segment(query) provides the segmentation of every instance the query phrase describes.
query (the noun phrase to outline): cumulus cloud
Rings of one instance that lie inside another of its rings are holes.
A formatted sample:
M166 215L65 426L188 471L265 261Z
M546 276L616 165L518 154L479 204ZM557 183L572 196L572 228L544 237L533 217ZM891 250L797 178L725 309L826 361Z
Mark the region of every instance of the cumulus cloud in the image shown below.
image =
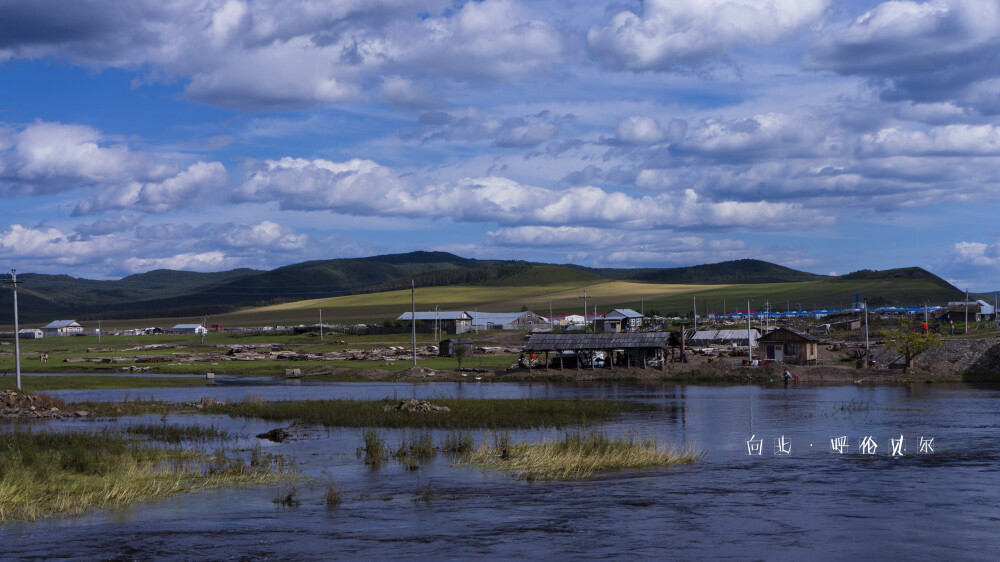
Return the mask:
M427 106L427 96L412 85L412 80L427 77L453 83L488 82L520 79L543 72L566 57L566 40L557 28L534 17L525 6L512 0L488 0L455 5L447 0L351 0L335 2L284 0L277 2L238 0L134 0L125 5L109 0L81 0L70 7L54 0L39 0L28 5L5 3L0 9L0 60L53 57L96 68L111 67L143 70L146 80L185 79L187 96L203 102L245 109L291 108L356 100L369 95L381 75L398 77L381 85L381 96L392 104Z
M586 37L593 55L606 67L634 71L663 71L698 67L740 45L759 45L772 43L818 18L826 6L828 0L644 0L640 14L630 11L621 11L604 27L592 26Z
M441 142L490 142L494 147L509 148L532 148L555 138L563 125L574 120L573 114L555 115L547 111L522 116L501 118L486 115L478 108L467 108L448 111L433 111L422 114L419 119L420 129L402 135L406 140L418 140L424 143Z
M113 184L135 178L158 180L170 172L170 166L156 162L144 155L132 152L126 145L108 140L99 131L83 125L36 121L20 129L0 124L0 178L4 189L14 195L46 194L82 187Z
M121 258L129 254L131 247L128 241L113 235L84 236L63 232L55 228L30 228L17 224L13 224L0 234L0 256L7 259L14 260L29 267L36 264L56 264L60 266L76 266L103 262L110 256Z
M197 162L174 175L155 182L131 182L106 189L95 198L81 200L74 209L73 216L86 216L110 210L132 210L159 213L206 203L218 202L226 199L228 195L217 193L228 183L228 174L223 165L217 162Z
M257 167L236 190L237 198L249 201L275 201L284 209L327 210L342 214L417 217L509 225L562 225L582 222L637 230L680 227L737 229L742 228L784 228L831 223L822 214L804 210L793 204L758 201L706 200L690 189L682 192L639 197L589 186L559 190L522 184L504 177L467 178L444 184L422 185L411 177L405 177L372 161L356 160L340 163L323 160L285 159L266 162Z
M896 0L883 3L848 23L833 27L813 44L805 60L805 68L835 71L840 74L861 76L870 79L885 100L912 100L920 102L940 102L957 101L987 113L1000 112L997 96L1000 88L1000 0L934 0L927 2Z

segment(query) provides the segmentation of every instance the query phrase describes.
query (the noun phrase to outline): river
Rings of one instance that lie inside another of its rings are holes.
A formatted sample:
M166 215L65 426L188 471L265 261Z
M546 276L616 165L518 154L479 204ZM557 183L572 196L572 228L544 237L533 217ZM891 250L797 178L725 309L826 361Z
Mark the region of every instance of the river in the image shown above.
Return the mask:
M627 433L678 445L693 444L705 454L695 465L604 475L584 481L527 482L494 471L454 465L452 456L441 454L412 471L393 463L373 471L355 457L361 434L359 429L313 428L303 438L279 444L264 442L268 450L294 458L300 471L315 479L295 485L298 507L276 505L276 487L211 490L113 512L35 522L14 522L2 527L3 557L26 559L185 559L312 560L336 558L575 558L836 559L867 557L898 559L993 559L1000 550L1000 386L928 384L897 386L774 386L597 385L472 383L384 384L346 383L242 386L232 382L205 389L158 389L130 394L181 402L205 397L240 399L248 393L266 399L423 397L500 398L504 397L603 398L643 401L656 407L601 426L609 434ZM212 423L243 434L242 446L256 444L255 434L278 425L206 415L164 417L166 424ZM121 391L52 391L64 400L120 400ZM46 423L54 429L92 428L138 421L70 420ZM343 490L343 504L329 508L323 499L330 478ZM510 432L516 441L559 436L556 430ZM386 431L391 445L400 442L400 431ZM429 488L430 501L418 501Z

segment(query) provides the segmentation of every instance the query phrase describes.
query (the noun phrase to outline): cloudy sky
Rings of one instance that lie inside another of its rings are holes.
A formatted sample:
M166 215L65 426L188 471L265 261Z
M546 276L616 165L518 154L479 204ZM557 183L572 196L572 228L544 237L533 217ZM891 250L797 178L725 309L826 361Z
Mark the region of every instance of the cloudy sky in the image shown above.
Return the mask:
M864 1L800 0L486 0L478 2L455 0L0 0L0 268L105 279L160 268L212 271L241 267L268 269L299 261L436 249L476 258L520 259L610 267L671 267L753 257L820 274L920 265L972 291L1000 289L995 276L1000 264L1000 0Z

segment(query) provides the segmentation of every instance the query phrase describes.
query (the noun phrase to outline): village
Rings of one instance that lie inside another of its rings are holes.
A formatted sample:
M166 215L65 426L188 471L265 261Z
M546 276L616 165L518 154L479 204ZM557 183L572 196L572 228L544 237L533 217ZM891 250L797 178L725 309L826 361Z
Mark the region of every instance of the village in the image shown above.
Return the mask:
M379 380L427 379L454 380L473 374L478 381L553 376L585 381L627 377L642 380L696 376L728 380L859 381L898 380L901 375L933 374L939 377L997 368L984 354L992 348L973 333L996 325L995 307L981 300L965 300L936 306L867 308L864 301L846 309L802 311L744 311L667 318L618 307L600 313L596 308L586 315L539 315L531 311L504 313L457 310L408 311L380 323L253 326L237 327L203 323L181 323L171 326L105 330L74 320L55 320L40 327L19 329L17 340L39 340L29 353L40 371L61 370L86 364L126 373L182 372L187 365L191 372L215 375L211 366L233 365L224 372L236 374L239 364L274 365L271 375L285 378L345 376ZM43 341L76 336L97 337L97 344L75 353L53 354ZM913 354L887 340L902 332L917 334L933 344ZM2 355L11 355L12 334L0 334ZM116 347L118 340L149 336L149 343ZM300 335L311 339L283 343L267 341L276 337ZM443 358L455 359L452 364L442 363Z

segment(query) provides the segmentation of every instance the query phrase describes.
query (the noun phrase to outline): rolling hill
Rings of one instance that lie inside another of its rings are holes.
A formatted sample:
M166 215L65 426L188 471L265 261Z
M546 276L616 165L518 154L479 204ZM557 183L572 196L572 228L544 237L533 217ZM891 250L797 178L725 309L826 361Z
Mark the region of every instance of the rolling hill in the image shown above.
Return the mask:
M530 309L547 312L550 305L558 312L582 311L582 289L589 291L592 305L654 309L662 313L690 311L692 297L707 300L710 310L746 308L745 298L753 298L757 309L767 301L778 307L826 307L853 302L856 294L876 304L939 302L961 298L961 293L945 281L919 267L881 271L864 270L840 277L822 276L756 260L741 260L682 268L617 269L464 258L443 252L413 252L360 258L309 261L266 271L243 269L213 273L156 270L113 281L96 281L61 275L25 274L18 293L22 323L44 323L56 318L95 319L189 317L226 314L259 307L264 315L288 317L291 311L329 307L345 318L393 317L403 301L408 301L411 279L432 305L466 308L481 306L491 311ZM0 324L12 324L11 291L0 292Z

